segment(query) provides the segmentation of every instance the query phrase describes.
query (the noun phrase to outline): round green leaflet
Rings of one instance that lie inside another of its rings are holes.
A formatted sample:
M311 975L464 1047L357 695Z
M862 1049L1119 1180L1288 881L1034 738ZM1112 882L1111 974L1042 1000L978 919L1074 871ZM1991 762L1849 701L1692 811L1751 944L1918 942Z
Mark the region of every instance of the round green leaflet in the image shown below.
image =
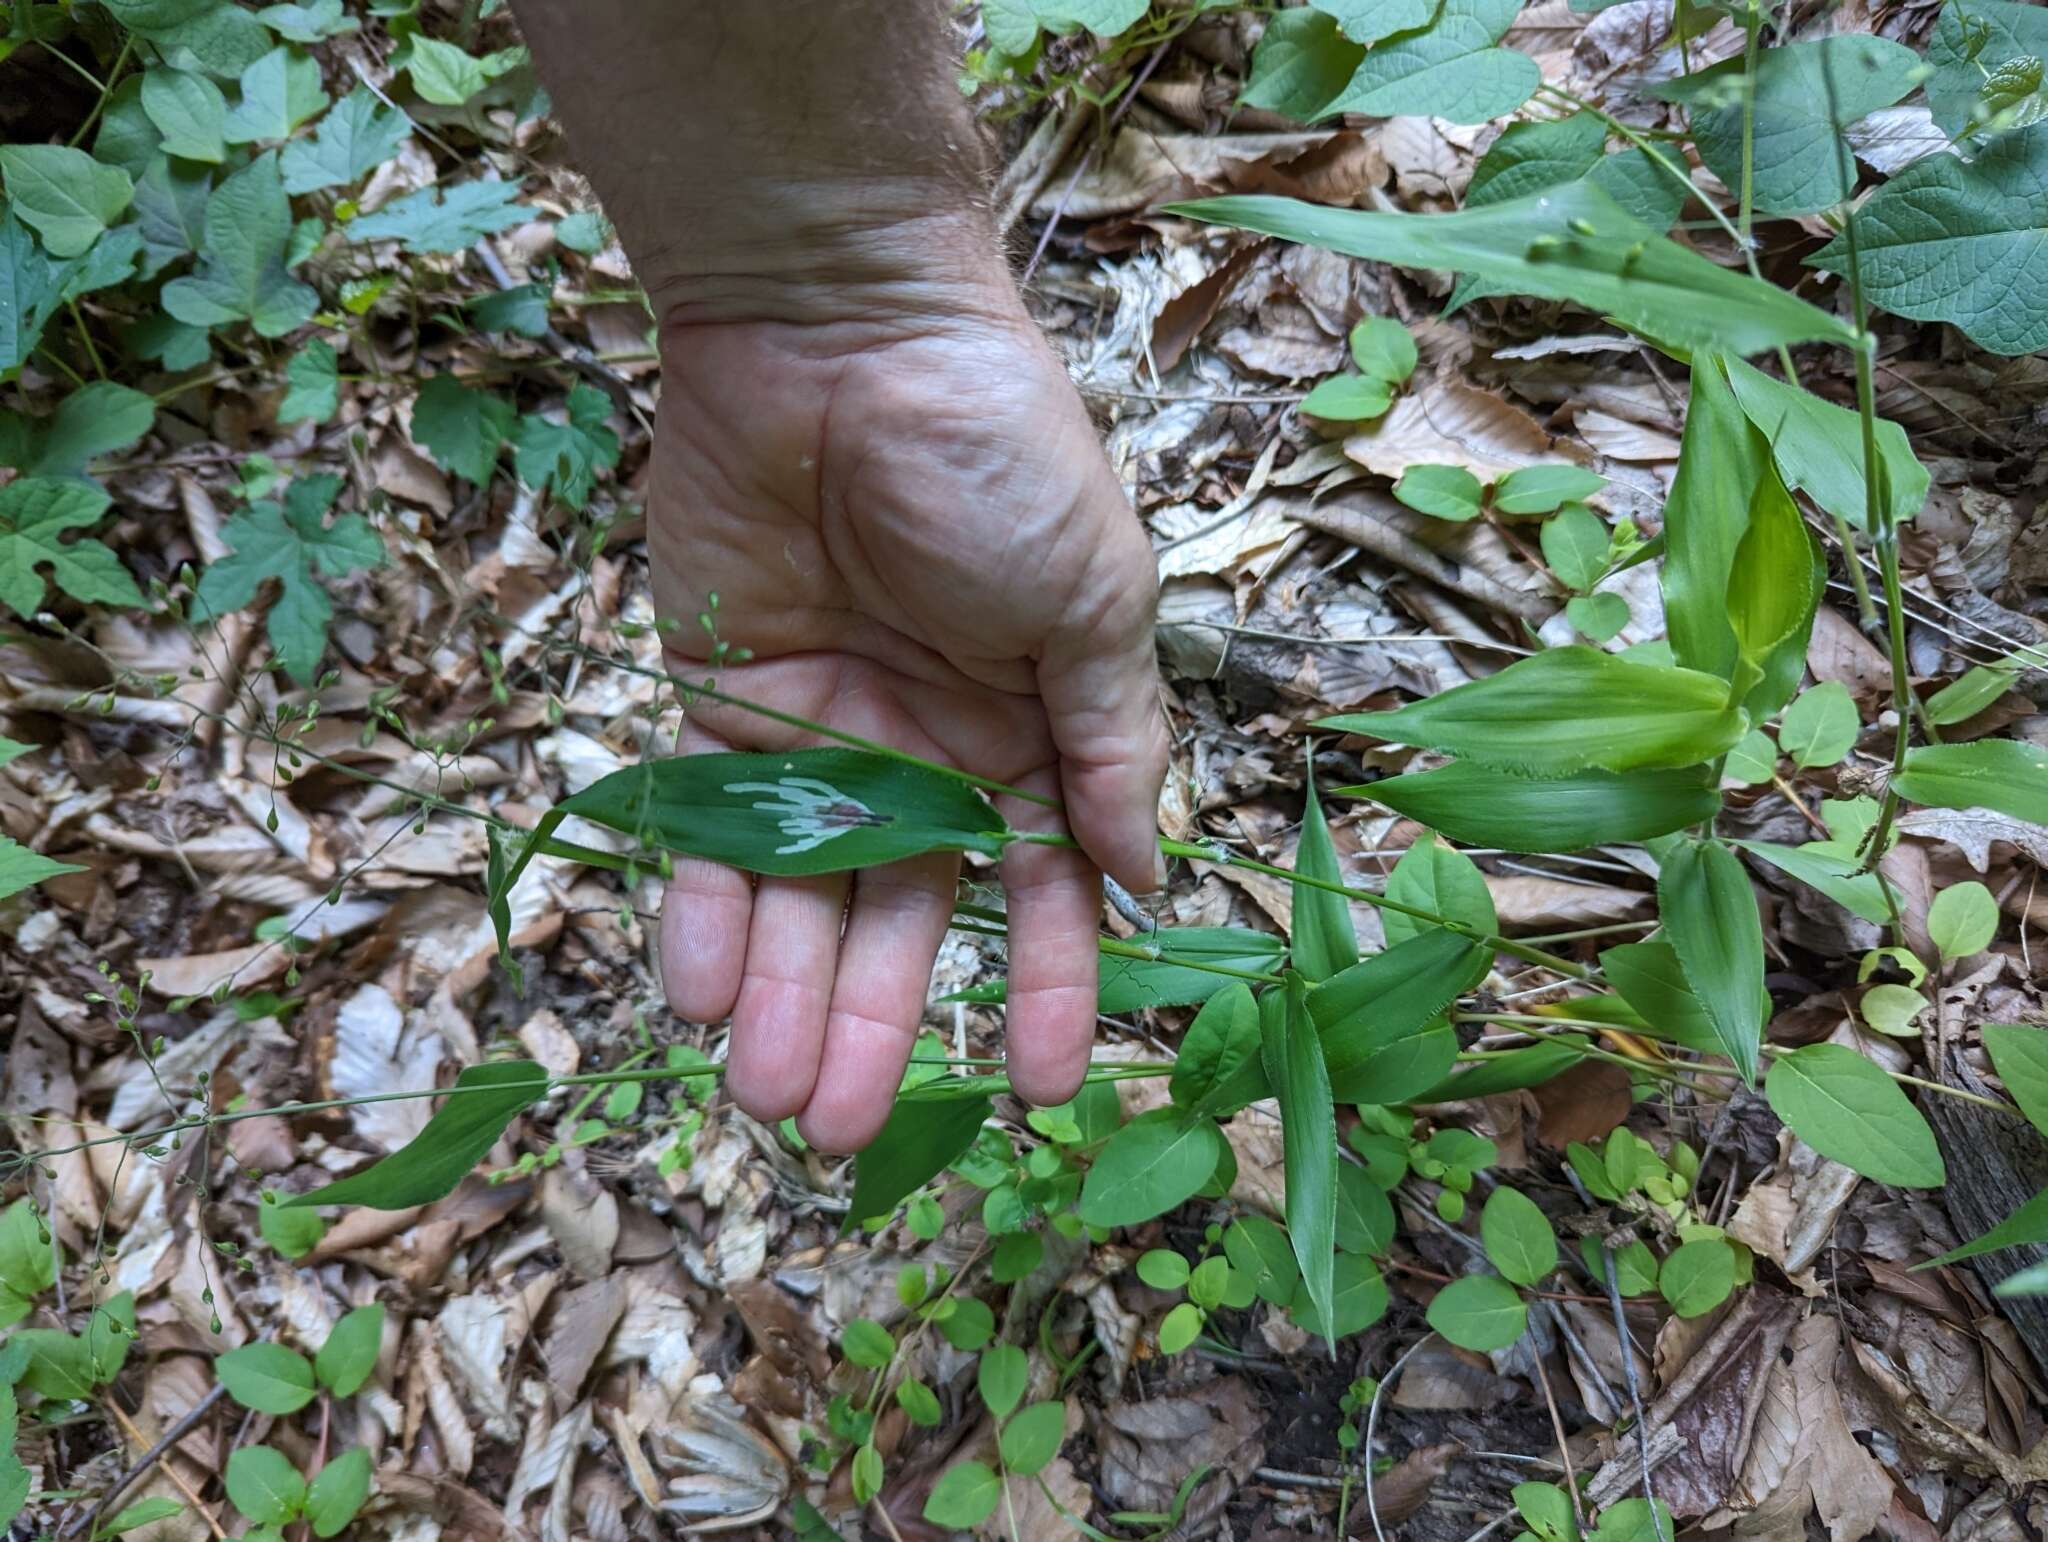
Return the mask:
M1447 1340L1460 1347L1483 1352L1507 1347L1518 1339L1526 1326L1527 1308L1519 1294L1505 1281L1494 1275L1470 1275L1443 1288L1432 1300L1425 1314L1430 1325Z

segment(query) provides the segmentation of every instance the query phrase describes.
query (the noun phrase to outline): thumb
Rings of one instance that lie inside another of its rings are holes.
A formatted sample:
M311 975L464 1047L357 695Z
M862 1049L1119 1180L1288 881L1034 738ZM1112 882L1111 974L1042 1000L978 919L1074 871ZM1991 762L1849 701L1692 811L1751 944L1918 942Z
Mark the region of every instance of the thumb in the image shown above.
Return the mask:
M1158 847L1158 800L1168 761L1168 743L1159 698L1153 639L1154 586L1148 550L1136 579L1113 600L1111 613L1072 638L1055 638L1037 669L1038 684L1059 758L1061 791L1071 832L1094 862L1127 889L1143 894L1162 887L1163 866Z

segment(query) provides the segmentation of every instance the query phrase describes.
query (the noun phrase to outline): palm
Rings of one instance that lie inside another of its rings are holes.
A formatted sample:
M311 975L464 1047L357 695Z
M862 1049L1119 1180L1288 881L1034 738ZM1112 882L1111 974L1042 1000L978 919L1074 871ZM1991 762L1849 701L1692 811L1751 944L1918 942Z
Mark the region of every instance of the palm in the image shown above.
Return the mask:
M1132 813L1157 786L1158 723L1142 698L1149 680L1150 558L1059 367L1014 307L908 330L749 324L671 328L653 478L650 542L658 613L688 620L718 595L719 634L754 658L719 671L723 690L1067 802L1077 837L1127 883L1149 883L1150 833ZM856 1149L879 1128L921 1017L932 960L949 919L957 859L933 856L859 874L753 883L729 869L684 863L665 903L662 960L671 1005L697 1021L733 1015L729 1086L740 1105L764 1119L797 1115L805 1138L829 1149ZM1098 870L1080 853L1032 846L1005 860L1012 923L1011 1076L1034 1102L1071 1095L1092 1038ZM694 709L682 749L789 747L802 736L753 713ZM685 628L677 650L701 660L710 639ZM1012 822L1046 824L1047 812L1013 799Z

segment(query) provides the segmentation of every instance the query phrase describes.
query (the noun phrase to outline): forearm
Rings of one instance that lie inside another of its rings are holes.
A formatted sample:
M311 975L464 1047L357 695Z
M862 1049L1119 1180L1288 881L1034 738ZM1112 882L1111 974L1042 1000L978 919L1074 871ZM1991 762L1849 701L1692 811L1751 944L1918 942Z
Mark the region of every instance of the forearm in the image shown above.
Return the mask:
M977 130L955 84L948 27L939 0L513 0L578 164L595 186L659 315L680 311L710 318L760 305L785 290L792 306L825 289L837 294L827 305L842 309L868 286L898 284L906 252L918 252L924 284L975 290L985 284L994 243L981 208L983 175Z

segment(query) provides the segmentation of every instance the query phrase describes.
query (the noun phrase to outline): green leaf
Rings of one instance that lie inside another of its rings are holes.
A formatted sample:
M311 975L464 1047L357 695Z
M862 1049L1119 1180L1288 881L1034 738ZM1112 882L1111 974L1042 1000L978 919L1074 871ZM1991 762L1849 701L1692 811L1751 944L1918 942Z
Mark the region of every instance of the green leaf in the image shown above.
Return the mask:
M1332 1342L1364 1331L1385 1316L1391 1299L1376 1264L1369 1258L1355 1254L1341 1254L1333 1261L1333 1294L1330 1312L1326 1317L1309 1297L1305 1284L1296 1286L1290 1309L1295 1320L1304 1329Z
M221 533L232 554L208 565L195 592L193 613L201 619L214 619L252 603L265 579L277 579L281 591L267 613L266 628L277 657L293 680L310 686L325 650L332 605L318 575L341 577L384 562L384 543L361 514L344 513L325 523L327 510L341 486L340 477L321 475L300 478L288 486L283 503L262 499L228 521Z
M1042 1238L1035 1232L1018 1232L1003 1236L997 1242L991 1258L990 1277L996 1284L1010 1284L1024 1279L1033 1273L1043 1260L1045 1250Z
M1917 991L1905 985L1884 983L1868 987L1857 1006L1866 1024L1878 1032L1897 1037L1918 1038L1919 1032L1913 1021L1928 1005L1927 999Z
M1683 767L1698 764L1731 748L1747 729L1742 713L1729 704L1724 681L1693 670L1637 663L1589 647L1574 645L1548 649L1494 674L1411 705L1385 712L1343 715L1322 720L1315 726L1439 750L1483 765L1540 776L1558 776L1593 768L1615 771Z
M1586 176L1603 157L1608 129L1595 113L1581 111L1560 119L1510 122L1475 165L1465 196L1465 207L1480 207L1539 192Z
M485 331L508 331L527 338L540 338L546 335L549 327L548 307L553 287L546 282L534 281L477 297L466 303L477 326Z
M1627 600L1620 594L1610 591L1574 597L1566 602L1565 617L1579 633L1595 643L1605 642L1619 634L1628 623L1631 613Z
M923 1506L923 1517L935 1525L960 1530L968 1530L978 1526L993 1513L1002 1495L1002 1479L984 1463L970 1460L955 1464L943 1473Z
M1582 181L1489 206L1443 215L1331 209L1282 198L1238 195L1172 205L1168 212L1315 245L1347 255L1412 267L1474 274L1511 292L1577 303L1680 348L1748 353L1800 341L1854 342L1854 329L1775 286L1726 270L1654 233L1596 186Z
M334 347L323 340L314 339L294 352L286 366L287 392L278 409L279 422L311 421L323 424L337 412L339 395L338 360Z
M1556 1485L1538 1482L1527 1482L1513 1486L1510 1496L1520 1517L1540 1542L1580 1542L1572 1498Z
M1465 760L1442 768L1334 790L1337 795L1370 799L1465 844L1515 851L1566 852L1601 844L1641 841L1711 819L1720 806L1719 793L1704 772L1688 769L1612 772L1589 770L1558 777L1525 777Z
M1336 1203L1336 1135L1331 1083L1316 1025L1308 1009L1308 986L1299 974L1289 974L1282 1009L1262 1016L1264 1069L1279 1101L1284 1146L1286 1223L1310 1305L1325 1322L1332 1317Z
M290 1207L355 1204L381 1210L397 1210L427 1204L450 1193L485 1156L515 1116L545 1093L549 1078L545 1068L530 1060L509 1060L467 1066L460 1072L451 1094L416 1137L404 1147L359 1173L283 1202Z
M1690 983L1670 941L1656 941L1618 945L1601 952L1601 965L1611 984L1652 1035L1705 1054L1726 1054L1718 1029ZM1756 1010L1759 1020L1768 1009L1767 1001L1760 999ZM1760 975L1751 989L1762 999L1763 987ZM1571 1004L1576 1011L1588 1005L1578 999Z
M280 337L308 321L318 306L318 293L291 276L284 261L293 223L274 152L267 152L214 188L206 204L204 253L197 273L171 281L162 292L163 307L176 319L203 329L247 319L261 337Z
M1001 1343L992 1346L982 1354L977 1369L977 1387L983 1403L998 1421L1005 1419L1017 1406L1029 1384L1029 1361L1023 1350L1013 1344ZM1183 1283L1186 1265L1183 1260Z
M1464 522L1478 517L1484 506L1485 488L1478 478L1462 466L1419 464L1406 467L1393 490L1395 498L1406 506L1428 516L1455 522Z
M0 1284L20 1298L31 1298L52 1287L57 1277L59 1262L55 1235L46 1230L34 1203L24 1197L0 1214Z
M419 34L411 39L408 69L415 91L425 101L444 106L461 106L485 88L492 79L514 66L499 55L477 58L456 45Z
M1995 938L2000 919L1999 905L1987 887L1977 881L1964 881L1945 888L1935 897L1928 910L1926 923L1929 935L1944 961L1953 962L1984 951Z
M1808 769L1836 765L1846 757L1855 744L1861 725L1856 703L1843 683L1831 679L1803 692L1782 714L1778 739L1784 751L1801 767Z
M898 1383L894 1393L896 1400L912 1423L922 1428L934 1428L943 1422L943 1410L931 1388L923 1382L915 1379L907 1379Z
M358 30L360 24L345 14L341 0L309 0L309 3L287 3L266 5L258 10L257 17L268 29L292 42L311 44L339 34Z
M300 124L319 114L329 102L322 88L319 61L290 46L278 46L248 66L240 76L240 100L226 116L224 135L229 144L284 140Z
M462 386L450 372L432 375L421 387L413 407L410 435L444 469L475 483L487 483L517 414L511 401L490 391Z
M1766 1010L1758 992L1765 971L1761 919L1749 880L1736 854L1718 840L1677 842L1662 856L1658 887L1660 917L1687 980L1714 1027L1720 1051L1729 1056L1744 1081L1754 1086Z
M1225 1231L1223 1242L1225 1255L1232 1268L1250 1281L1256 1298L1277 1305L1288 1305L1296 1294L1300 1276L1287 1235L1274 1221L1253 1213L1234 1221Z
M1309 991L1307 1005L1320 1037L1334 1099L1344 1102L1393 1103L1437 1083L1448 1071L1458 1045L1440 1016L1445 1008L1484 979L1493 959L1489 949L1444 928L1431 928L1372 957Z
M617 464L620 441L605 421L611 411L609 399L597 388L579 383L570 389L562 422L530 414L519 418L511 436L517 473L522 481L539 492L552 491L572 508L581 509L588 501L598 472Z
M1688 1319L1703 1315L1726 1300L1736 1284L1736 1257L1726 1240L1704 1239L1682 1244L1665 1259L1658 1277L1658 1289L1678 1317Z
M1265 972L1274 970L1286 951L1284 942L1276 936L1243 928L1165 928L1144 939L1144 945L1159 950L1157 959L1135 959L1121 953L1100 955L1097 1011L1109 1016L1161 1005L1196 1005L1207 1001L1230 982L1227 977L1199 965ZM942 999L946 1002L1000 1003L1006 999L1007 983L1001 979L961 990Z
M369 1451L361 1447L352 1447L326 1464L312 1481L304 1505L305 1514L315 1537L324 1539L336 1536L355 1518L369 1494L372 1470Z
M1896 1083L1872 1062L1845 1045L1821 1043L1801 1047L1775 1059L1766 1078L1765 1093L1772 1109L1807 1146L1869 1178L1902 1187L1936 1188L1945 1181L1945 1165L1931 1128Z
M307 1498L307 1483L283 1453L266 1446L244 1446L231 1453L224 1475L228 1496L242 1515L259 1525L282 1527L299 1516Z
M273 48L274 39L252 12L237 4L217 3L205 6L183 20L163 26L132 25L131 29L155 45L163 60L175 67L199 70L217 79L234 79Z
M91 1355L84 1338L60 1331L17 1329L9 1340L9 1347L27 1355L19 1376L20 1384L43 1397L60 1401L76 1401L91 1398L95 1385Z
M1814 538L1767 458L1752 493L1748 518L1730 565L1724 605L1744 669L1737 670L1737 681L1768 681L1771 657L1785 645L1793 643L1796 655L1793 679L1781 688L1788 699L1803 665L1807 640L1825 573ZM1779 704L1774 687L1771 708Z
M1202 1309L1191 1302L1181 1302L1172 1308L1162 1320L1158 1336L1159 1347L1162 1353L1171 1356L1181 1352L1194 1343L1199 1336L1206 1320Z
M1468 1275L1441 1289L1430 1303L1425 1316L1430 1326L1451 1343L1462 1348L1483 1352L1505 1348L1519 1339L1526 1326L1527 1308L1519 1294L1505 1281L1494 1275Z
M82 256L128 207L134 190L131 176L117 167L102 165L85 151L61 145L0 145L0 175L3 179L10 212L39 233L50 256L62 259Z
M1583 1040L1569 1038L1549 1038L1525 1048L1489 1053L1491 1058L1472 1064L1411 1099L1422 1104L1467 1100L1540 1085L1587 1059Z
M1755 59L1753 106L1745 147L1744 58L1739 56L1690 75L1648 87L1652 96L1689 105L1694 142L1705 165L1739 197L1747 152L1754 179L1751 199L1757 212L1780 216L1807 214L1845 202L1854 191L1854 160L1840 140L1845 129L1871 112L1897 103L1912 89L1920 70L1918 57L1906 46L1875 35L1845 34L1810 42L1783 43L1760 50Z
M99 1524L95 1534L100 1537L115 1536L144 1527L183 1513L185 1507L181 1502L162 1497L153 1497L124 1508ZM4 1504L0 1504L0 1516L4 1516L5 1510Z
M2048 1260L2013 1274L2002 1280L1994 1287L1993 1294L2002 1298L2018 1296L2036 1296L2048 1294Z
M1558 1267L1558 1249L1549 1219L1535 1203L1516 1190L1501 1184L1488 1199L1481 1215L1481 1237L1489 1260L1510 1283L1533 1288Z
M1766 375L1738 358L1720 359L1740 410L1767 441L1786 487L1804 492L1826 512L1844 519L1855 529L1867 529L1867 497L1859 414ZM1896 525L1915 518L1926 498L1931 476L1912 451L1903 427L1888 419L1877 420L1877 443L1888 519Z
M1935 123L1947 134L1955 135L1974 125L1976 108L1988 74L2021 59L2048 57L2048 14L2029 0L1953 0L1943 8L1926 46L1925 62L1931 71L1925 90Z
M1957 679L1927 698L1923 704L1927 720L1938 727L1945 727L1965 721L1990 707L2015 686L2022 662L2016 654L2009 663L1974 666Z
M1397 387L1413 374L1419 361L1417 346L1407 327L1394 318L1386 316L1367 316L1354 325L1349 334L1349 348L1354 361L1365 376Z
M123 385L99 380L68 393L46 422L29 425L27 452L18 463L30 476L82 477L90 460L131 446L149 432L154 423L156 404L152 397Z
M1385 414L1392 404L1393 393L1385 381L1359 374L1338 374L1319 382L1300 403L1300 411L1305 415L1334 422L1353 422L1375 419Z
M283 187L288 193L297 194L355 183L395 155L410 131L404 115L383 104L366 86L358 86L322 117L310 136L294 139L278 155Z
M1193 1196L1207 1183L1217 1166L1222 1137L1213 1121L1199 1118L1183 1124L1178 1110L1159 1108L1135 1118L1110 1138L1086 1173L1078 1208L1081 1219L1091 1226L1111 1227L1136 1225L1169 1212Z
M215 1375L239 1404L256 1412L280 1416L297 1412L312 1401L316 1391L314 1366L304 1356L278 1343L252 1343L222 1354L215 1360Z
M1568 503L1575 505L1605 487L1607 479L1582 467L1566 463L1546 463L1519 467L1504 475L1494 487L1493 500L1495 509L1503 515L1522 516L1552 514Z
M654 760L616 771L555 806L560 813L582 817L651 845L759 873L788 876L848 870L935 851L969 851L998 856L1012 834L1002 816L967 784L921 765L852 749L822 748L772 754L730 752Z
M1725 758L1722 769L1724 777L1746 786L1759 785L1769 781L1777 770L1778 748L1765 730L1752 729Z
M1183 1036L1168 1089L1173 1102L1193 1115L1220 1116L1233 1110L1226 1106L1227 1090L1260 1053L1261 1043L1258 1007L1248 987L1243 982L1229 981L1204 1004Z
M893 1214L899 1204L962 1155L973 1144L992 1111L992 1102L985 1094L971 1097L942 1100L899 1098L880 1134L856 1160L854 1190L848 1210L848 1226Z
M1935 807L1960 808L1984 807L2034 823L2048 823L2048 748L2012 740L1982 739L1973 742L1916 746L1908 751L1904 772L1893 779L1892 788L1909 801Z
M1467 856L1439 840L1432 832L1424 832L1398 860L1383 889L1386 899L1458 921L1486 936L1500 932L1498 915L1483 874ZM1431 924L1394 910L1381 911L1386 940L1390 947L1435 928Z
M124 27L144 33L156 31L190 22L220 4L220 0L103 0L104 8Z
M1917 1267L1923 1268L1953 1263L2011 1247L2048 1243L2048 1189L2044 1189L2020 1206L2001 1223L1967 1243Z
M580 210L562 218L555 226L555 240L569 250L585 256L595 255L610 239L610 227L600 212L593 210Z
M125 1364L130 1347L136 1336L135 1300L132 1292L122 1291L94 1307L83 1337L92 1379L96 1386L106 1386L117 1378Z
M1149 0L1031 0L1032 7L1047 30L1061 34L1084 28L1098 37L1107 39L1119 36L1145 16Z
M192 72L159 67L148 69L141 79L140 98L145 113L163 136L162 148L165 153L208 164L218 164L226 158L224 130L227 103L218 86L204 76Z
M2048 1134L2048 1030L2036 1025L1994 1024L1981 1028L1982 1039L1998 1075L2023 1114L2042 1134Z
M1348 112L1382 116L1426 114L1475 125L1509 113L1526 102L1541 83L1541 71L1532 57L1496 45L1520 11L1519 0L1444 0L1429 24L1386 37L1371 49L1340 93L1315 116Z
M1888 922L1890 914L1879 879L1874 872L1859 872L1860 862L1853 852L1841 849L1831 842L1813 842L1797 847L1758 841L1735 841L1731 843L1824 894L1864 920L1880 925Z
M500 181L471 181L448 187L427 187L388 203L375 213L359 216L345 228L352 241L396 240L417 254L450 253L464 250L483 237L530 218L532 210L516 202L521 182L512 179Z
M1294 968L1311 982L1323 980L1358 962L1358 942L1346 897L1331 890L1297 884L1294 889L1290 959ZM1296 870L1306 877L1341 885L1345 878L1316 792L1312 764L1307 774L1305 811L1295 860Z
M108 495L94 483L39 477L19 477L0 489L0 601L25 618L34 615L42 606L48 589L42 571L46 566L58 587L78 600L137 608L144 598L114 552L96 539L62 540L61 532L98 523L110 503Z
M1370 45L1396 33L1425 27L1437 12L1438 0L1309 0L1314 9L1332 17L1346 37L1359 44Z
M1363 1167L1349 1162L1339 1162L1336 1166L1335 1246L1342 1252L1358 1254L1377 1254L1385 1252L1392 1242L1396 1223L1391 1204L1385 1192L1376 1185Z
M83 265L83 258L54 261L10 207L0 213L0 376L16 368L34 352L47 321L61 303L66 286Z
M1933 153L1905 168L1860 205L1857 215L1863 286L1870 303L1901 317L1954 324L1984 349L2014 356L2048 348L2048 310L2032 281L2048 260L2048 121L2000 137L1971 160ZM1846 238L1839 237L1807 261L1829 272L1847 273Z
M884 1326L870 1319L857 1319L847 1323L841 1334L841 1347L847 1361L856 1366L872 1369L884 1367L893 1359L896 1347L894 1338Z
M1314 120L1345 86L1365 57L1365 49L1342 34L1334 17L1314 8L1282 9L1270 17L1256 47L1239 104L1272 111L1304 123Z
M1044 1401L1024 1407L1010 1420L1000 1436L1000 1451L1003 1464L1010 1472L1028 1477L1039 1473L1057 1456L1064 1437L1066 1406L1063 1401Z
M374 1370L381 1350L385 1312L382 1304L372 1303L351 1310L336 1323L315 1358L314 1367L318 1381L339 1397L350 1397L360 1390Z
M259 1204L258 1215L259 1230L264 1241L285 1258L295 1261L310 1253L326 1235L326 1223L316 1212L289 1209L271 1199Z

